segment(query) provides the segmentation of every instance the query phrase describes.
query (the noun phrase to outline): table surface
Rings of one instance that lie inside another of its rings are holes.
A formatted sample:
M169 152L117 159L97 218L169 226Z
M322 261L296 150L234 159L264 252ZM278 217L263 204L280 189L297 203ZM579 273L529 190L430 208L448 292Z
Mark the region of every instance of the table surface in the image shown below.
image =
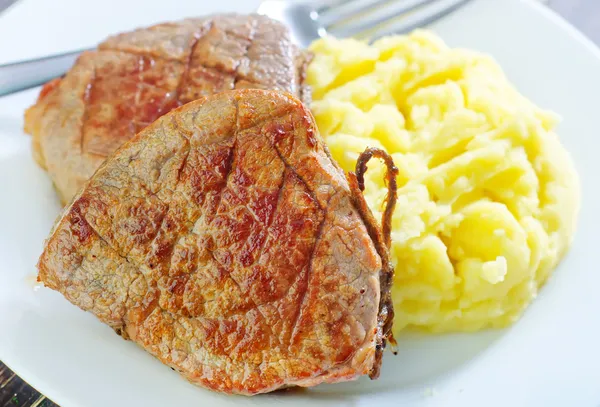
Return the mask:
M563 16L572 23L595 42L600 45L600 0L549 0L545 2L553 9ZM4 365L0 361L0 407L10 407L14 406L25 407L55 407L57 405L35 390ZM8 0L0 0L1 3Z

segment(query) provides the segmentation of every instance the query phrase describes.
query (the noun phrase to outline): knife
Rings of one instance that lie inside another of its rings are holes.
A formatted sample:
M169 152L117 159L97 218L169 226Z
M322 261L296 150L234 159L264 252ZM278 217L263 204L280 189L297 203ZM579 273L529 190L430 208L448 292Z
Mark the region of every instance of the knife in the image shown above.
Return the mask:
M0 96L1 96L42 85L50 80L63 75L72 67L78 57L84 50L79 50L62 54L49 56L15 63L0 65Z

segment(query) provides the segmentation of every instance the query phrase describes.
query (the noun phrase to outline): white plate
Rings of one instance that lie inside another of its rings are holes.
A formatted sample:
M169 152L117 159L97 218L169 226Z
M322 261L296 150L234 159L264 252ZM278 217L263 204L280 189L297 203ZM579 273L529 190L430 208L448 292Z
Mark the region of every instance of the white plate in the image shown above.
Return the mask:
M60 208L46 175L32 162L28 137L22 133L22 111L35 100L36 90L0 99L0 358L33 386L64 407L137 406L277 405L283 401L293 405L327 405L478 406L598 406L600 402L600 307L597 236L600 206L598 179L600 175L599 139L600 51L562 20L540 6L518 0L478 0L436 25L436 29L452 46L465 46L493 53L518 87L538 104L562 113L565 122L558 129L565 146L572 152L582 180L584 197L577 236L571 252L521 321L509 330L468 335L400 339L400 355L386 355L381 380L372 382L365 378L355 383L321 386L315 389L247 398L221 395L192 386L133 344L125 341L95 319L68 303L62 296L48 289L33 290L34 267L43 242ZM110 33L160 21L224 10L251 11L258 1L231 0L207 1L118 0L87 2L75 0L23 0L0 18L0 62L91 45Z

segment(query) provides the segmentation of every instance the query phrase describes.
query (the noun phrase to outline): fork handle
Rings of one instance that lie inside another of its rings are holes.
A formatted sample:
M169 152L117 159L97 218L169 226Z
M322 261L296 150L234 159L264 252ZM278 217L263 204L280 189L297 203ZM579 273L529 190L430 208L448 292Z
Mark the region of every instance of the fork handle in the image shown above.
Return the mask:
M0 65L0 96L9 94L41 85L54 78L64 75L72 66L83 50L79 50L66 53L54 55L36 59L23 61L4 65Z

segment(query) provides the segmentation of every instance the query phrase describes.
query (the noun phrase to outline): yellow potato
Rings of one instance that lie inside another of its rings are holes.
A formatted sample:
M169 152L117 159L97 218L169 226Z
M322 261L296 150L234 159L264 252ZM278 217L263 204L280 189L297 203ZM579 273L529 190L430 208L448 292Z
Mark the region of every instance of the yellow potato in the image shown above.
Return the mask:
M579 199L579 183L572 163L553 130L559 119L553 114L538 108L515 90L492 58L475 52L449 48L436 36L423 30L410 35L383 38L371 46L354 40L321 39L310 47L316 56L309 67L307 79L314 92L313 111L320 129L334 156L345 170L353 170L358 154L368 146L384 148L392 155L399 169L399 198L393 221L391 254L396 270L393 293L396 314L395 331L412 328L434 332L479 330L488 327L503 327L517 320L569 247L574 231ZM380 216L386 193L383 165L372 162L366 176L366 199L375 214Z

